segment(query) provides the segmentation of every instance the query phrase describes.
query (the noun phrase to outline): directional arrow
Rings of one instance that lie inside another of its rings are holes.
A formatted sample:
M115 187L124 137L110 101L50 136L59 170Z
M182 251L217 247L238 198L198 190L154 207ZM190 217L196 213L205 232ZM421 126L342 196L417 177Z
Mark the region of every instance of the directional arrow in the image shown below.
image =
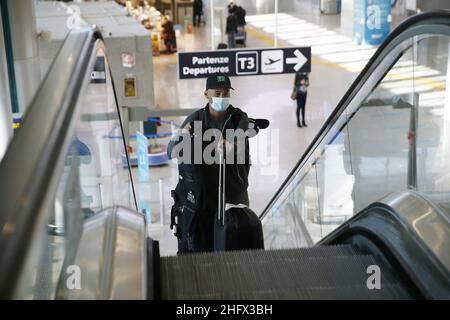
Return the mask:
M297 57L291 57L286 59L286 64L295 64L294 69L297 72L301 69L304 64L308 61L306 57L297 49L294 51L294 55Z

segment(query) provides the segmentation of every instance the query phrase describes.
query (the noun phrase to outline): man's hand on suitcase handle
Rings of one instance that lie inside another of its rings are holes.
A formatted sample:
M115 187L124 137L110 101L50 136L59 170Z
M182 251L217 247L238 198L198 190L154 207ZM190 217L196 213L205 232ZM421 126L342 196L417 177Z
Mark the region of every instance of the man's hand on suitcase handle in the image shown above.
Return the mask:
M180 134L187 134L192 135L193 133L193 128L191 124L192 123L189 123L184 126L184 127L180 129Z
M218 146L221 152L223 152L224 149L222 148L226 148L225 149L226 154L227 154L232 151L233 151L234 147L233 143L231 143L227 140L226 139L222 139L221 141L220 139Z

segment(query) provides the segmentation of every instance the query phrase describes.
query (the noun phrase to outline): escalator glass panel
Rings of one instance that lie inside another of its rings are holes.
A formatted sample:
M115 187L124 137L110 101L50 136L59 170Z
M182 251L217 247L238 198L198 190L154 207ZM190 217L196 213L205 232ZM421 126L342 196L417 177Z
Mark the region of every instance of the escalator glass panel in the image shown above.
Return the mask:
M135 202L128 162L126 157L121 124L114 93L114 89L103 45L99 42L95 56L93 68L86 76L87 84L80 91L74 128L70 137L70 146L63 162L63 168L54 193L48 192L48 205L42 209L47 211L45 215L50 217L45 229L39 230L40 234L32 245L31 251L33 254L27 258L26 265L15 294L16 299L55 299L58 290L74 290L91 280L81 277L87 270L78 270L71 260L77 255L77 247L83 228L84 220L107 208L117 205L135 209ZM99 248L103 235L99 233L92 243L95 248L97 239Z
M450 172L449 143L446 138L449 124L450 94L447 74L449 66L449 36L422 34L404 40L388 52L319 142L314 150L308 154L283 190L269 208L263 218L266 248L293 248L313 245L370 204L392 193L410 189L418 191L432 198L443 208L450 212L449 180L446 172Z

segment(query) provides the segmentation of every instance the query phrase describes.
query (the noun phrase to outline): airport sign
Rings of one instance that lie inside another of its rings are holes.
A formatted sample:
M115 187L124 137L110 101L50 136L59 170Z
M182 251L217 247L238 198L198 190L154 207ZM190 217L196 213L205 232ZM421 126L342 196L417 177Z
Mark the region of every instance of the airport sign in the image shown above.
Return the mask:
M178 57L179 79L205 78L215 73L223 73L232 76L265 75L282 74L311 71L311 47L295 47L293 48L249 49L204 51L198 52L182 52L178 53Z

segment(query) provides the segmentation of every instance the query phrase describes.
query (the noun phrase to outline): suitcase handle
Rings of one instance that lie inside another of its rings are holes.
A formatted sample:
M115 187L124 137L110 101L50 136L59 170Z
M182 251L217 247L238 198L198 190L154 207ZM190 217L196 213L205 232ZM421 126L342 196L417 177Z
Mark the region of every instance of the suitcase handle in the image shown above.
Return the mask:
M219 159L219 176L218 199L218 221L221 223L222 227L225 223L225 155L223 143L223 139L222 142L222 146L218 147Z

